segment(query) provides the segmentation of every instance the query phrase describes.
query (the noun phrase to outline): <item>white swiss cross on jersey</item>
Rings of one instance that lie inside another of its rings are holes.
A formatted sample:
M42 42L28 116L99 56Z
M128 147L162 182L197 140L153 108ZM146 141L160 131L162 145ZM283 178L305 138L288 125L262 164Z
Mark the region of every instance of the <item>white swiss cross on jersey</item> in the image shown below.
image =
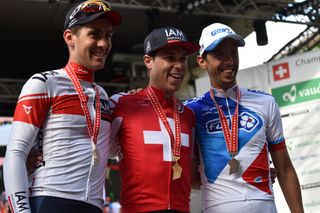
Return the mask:
M174 161L172 155L172 149L170 139L170 137L163 123L160 119L158 119L160 124L160 131L146 130L143 131L144 141L145 144L163 144L163 160L166 161ZM181 133L181 146L189 147L189 135L184 133ZM176 139L175 133L175 129L174 120L170 118L167 118L168 121L171 129Z

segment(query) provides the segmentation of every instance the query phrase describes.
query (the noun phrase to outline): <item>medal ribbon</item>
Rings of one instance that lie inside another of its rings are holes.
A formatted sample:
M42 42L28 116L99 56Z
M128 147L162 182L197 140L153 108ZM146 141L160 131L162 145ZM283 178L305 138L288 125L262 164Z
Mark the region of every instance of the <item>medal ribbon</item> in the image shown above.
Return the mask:
M84 93L83 92L81 85L72 67L69 62L65 68L65 69L73 84L78 94L83 112L86 118L87 126L90 137L93 144L94 150L96 147L97 139L101 123L101 118L100 95L97 87L94 83L95 95L95 99L96 117L94 121L94 128L92 125L91 118L88 106L88 102Z
M224 136L229 154L233 157L238 153L238 126L239 114L238 116L239 110L239 105L241 93L239 88L237 88L237 97L236 108L231 120L231 132L228 124L227 119L223 111L219 105L217 103L215 99L214 94L210 88L210 95L218 111L219 118L221 123Z
M171 129L168 121L164 111L159 102L153 90L149 85L146 89L148 98L152 104L152 105L158 116L161 120L163 123L169 135L171 143L173 157L176 162L180 159L181 143L181 130L180 119L179 114L177 108L177 99L174 97L172 97L173 101L173 115L175 126L175 134L176 138L175 140L174 135Z

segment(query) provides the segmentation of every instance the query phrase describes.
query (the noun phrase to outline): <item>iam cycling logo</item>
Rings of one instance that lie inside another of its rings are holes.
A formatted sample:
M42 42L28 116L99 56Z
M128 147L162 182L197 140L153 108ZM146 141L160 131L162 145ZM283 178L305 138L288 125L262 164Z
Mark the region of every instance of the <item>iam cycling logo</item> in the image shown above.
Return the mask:
M285 92L282 97L285 102L290 101L291 103L295 102L297 93L296 85L292 85L292 87L291 87L289 92Z
M239 116L239 130L243 130L247 132L251 132L252 131L258 126L259 122L259 120L250 113L248 112L242 112ZM217 133L221 131L222 131L221 123L219 119L213 119L215 120L211 120L206 123L207 132L210 134ZM228 117L228 122L230 127L230 117Z
M276 81L290 78L290 74L289 65L286 61L286 63L278 64L273 66L272 68L274 81Z

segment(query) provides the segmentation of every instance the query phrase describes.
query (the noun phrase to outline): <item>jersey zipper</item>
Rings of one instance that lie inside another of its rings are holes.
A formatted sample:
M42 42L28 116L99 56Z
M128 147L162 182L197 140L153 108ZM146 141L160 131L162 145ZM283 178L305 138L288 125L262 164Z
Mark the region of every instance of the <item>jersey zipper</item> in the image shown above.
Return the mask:
M225 97L225 99L227 110L230 118L230 120L232 116L229 104L229 100L228 97Z
M94 165L94 157L92 153L93 153L94 147L93 139L91 138L90 137L91 149L91 161L90 165L89 172L87 180L86 192L85 197L85 201L88 201L90 195L91 187L90 185L91 179L92 170ZM95 93L92 94L94 94L93 96L93 100L95 100L96 96L95 98ZM93 109L95 112L95 108L94 106L96 105L92 104ZM94 115L95 119L97 118ZM92 122L91 120L90 122Z
M91 175L93 167L94 161L94 159L92 155L91 156L91 162L88 175L86 189L85 197L85 201L88 201L89 196L90 192L90 187L91 189L90 185Z

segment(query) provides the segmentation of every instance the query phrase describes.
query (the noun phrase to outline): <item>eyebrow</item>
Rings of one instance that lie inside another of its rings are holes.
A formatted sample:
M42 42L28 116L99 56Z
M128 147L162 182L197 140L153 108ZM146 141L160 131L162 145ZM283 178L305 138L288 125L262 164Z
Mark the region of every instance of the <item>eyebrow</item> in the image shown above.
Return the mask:
M172 55L175 55L177 53L175 51L169 48L167 49L166 49L162 51L161 50L162 54ZM183 49L183 54L188 55L187 52L187 50L184 51Z
M101 28L91 27L89 30L89 32L94 32L103 33L103 29L102 31ZM115 32L111 29L107 29L105 33L108 34L112 34Z

